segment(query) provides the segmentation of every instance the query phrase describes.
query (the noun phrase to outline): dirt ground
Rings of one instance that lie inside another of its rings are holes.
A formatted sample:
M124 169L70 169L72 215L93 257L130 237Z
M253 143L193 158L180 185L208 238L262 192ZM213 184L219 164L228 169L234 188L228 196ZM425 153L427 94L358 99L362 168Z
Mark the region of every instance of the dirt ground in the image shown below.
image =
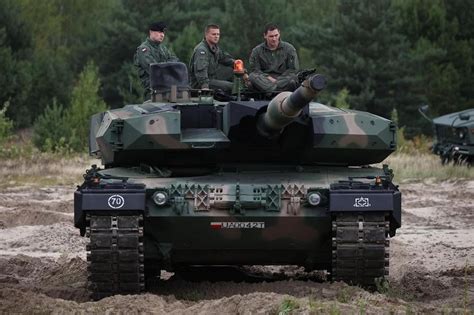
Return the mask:
M214 271L215 278L192 282L176 275L164 272L160 281L150 293L131 296L113 296L94 303L88 297L85 252L86 241L73 226L73 187L34 188L25 186L0 190L0 314L20 313L133 314L143 313L172 314L345 314L365 313L370 314L449 313L473 313L474 306L474 181L451 181L438 184L429 182L402 184L401 188L403 195L403 226L391 240L389 285L374 293L342 283L325 283L321 272L306 273L296 266L248 267L229 270Z

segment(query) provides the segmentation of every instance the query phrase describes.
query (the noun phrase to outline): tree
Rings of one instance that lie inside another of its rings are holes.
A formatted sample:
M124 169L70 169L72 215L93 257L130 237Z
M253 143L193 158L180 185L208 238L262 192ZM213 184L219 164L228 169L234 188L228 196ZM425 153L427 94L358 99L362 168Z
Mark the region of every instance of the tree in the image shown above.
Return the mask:
M68 135L68 142L71 148L75 151L81 151L87 148L89 135L89 126L90 116L99 112L104 112L107 108L103 100L99 97L98 93L100 85L100 81L98 77L98 69L93 62L89 62L80 74L78 83L74 88L72 94L71 105L65 114L65 125L69 131Z
M471 17L474 13L474 4L470 1L453 1L447 2L439 0L434 1L418 0L397 0L395 6L400 32L404 32L409 40L411 48L410 57L416 60L414 70L420 79L417 88L418 92L423 95L431 106L434 115L447 113L474 106L474 88L471 83L474 78L474 31L469 27L473 25Z
M12 119L16 125L22 125L23 117L29 117L28 111L25 106L29 98L29 92L31 85L31 63L28 59L28 52L31 48L31 40L30 33L21 17L21 9L15 1L4 0L0 2L0 87L0 105L8 101L10 105L6 115Z
M322 72L328 76L328 90L332 95L336 95L345 88L349 93L347 100L352 108L369 111L373 113L388 117L393 109L402 104L406 106L413 102L414 97L411 93L409 86L413 78L409 74L410 64L407 57L408 47L406 40L403 36L394 32L394 14L389 1L348 1L340 1L337 13L332 20L327 21L325 25L321 26L304 25L308 32L299 34L300 42L305 43L305 47L314 53L314 64L318 65Z
M100 82L98 75L98 69L93 62L89 62L85 67L79 76L79 80L72 93L71 105L66 110L53 99L52 105L48 106L42 115L39 116L35 123L34 130L34 144L40 149L44 151L55 151L65 149L80 152L86 150L89 136L89 122L92 115L106 110L106 106L103 100L99 97L98 93Z

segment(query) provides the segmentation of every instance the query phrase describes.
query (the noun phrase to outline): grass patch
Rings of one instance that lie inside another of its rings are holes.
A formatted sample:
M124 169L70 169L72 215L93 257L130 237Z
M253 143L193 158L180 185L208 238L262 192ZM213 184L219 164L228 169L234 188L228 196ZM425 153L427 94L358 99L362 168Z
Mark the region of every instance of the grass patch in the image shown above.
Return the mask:
M15 159L0 159L0 175L3 179L0 183L0 188L11 186L31 185L36 186L67 185L76 185L82 183L85 170L98 161L94 160L85 155L77 155L65 157L52 154L38 153L37 155L29 157L23 157Z
M357 287L351 286L345 286L337 292L336 299L338 302L343 303L348 303L351 301L357 290Z
M176 297L179 299L195 302L201 301L206 298L205 293L201 292L197 290L189 290L191 291L182 292L182 293L177 295Z
M49 186L60 185L71 186L80 184L84 181L82 176L89 167L93 164L101 164L99 160L93 159L86 153L75 153L69 150L61 150L54 152L42 152L35 147L31 140L32 137L31 130L24 130L12 136L0 148L0 175L2 179L0 182L0 188L15 186Z
M291 298L285 298L280 305L278 313L280 315L284 315L291 314L295 309L299 308L299 305L297 301Z
M322 314L327 313L327 310L325 306L322 302L317 300L313 298L309 298L309 300L308 305L310 314L314 315L318 314Z
M391 283L386 279L384 278L377 278L375 282L377 292L386 296L390 298L401 299L405 301L415 301L416 297L399 284Z
M32 145L30 141L25 141L20 138L15 138L12 142L8 143L0 148L0 175L2 179L0 182L0 188L28 185L35 186L70 185L76 185L82 183L85 170L92 164L100 164L100 161L90 158L87 154L65 152L57 153L51 153L41 152Z
M474 179L474 167L470 167L467 165L453 165L455 164L442 165L438 156L428 153L413 152L411 153L396 153L386 159L383 163L388 164L391 169L393 169L395 177L393 181L397 182L416 181L427 179L431 179L437 181L441 181L454 178L461 179Z

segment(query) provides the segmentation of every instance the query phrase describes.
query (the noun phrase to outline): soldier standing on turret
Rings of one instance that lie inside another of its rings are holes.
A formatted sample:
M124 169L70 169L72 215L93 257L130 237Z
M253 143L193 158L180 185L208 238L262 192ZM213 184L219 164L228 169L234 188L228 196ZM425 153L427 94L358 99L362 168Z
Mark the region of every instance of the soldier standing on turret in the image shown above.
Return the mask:
M192 88L201 89L220 89L228 93L232 91L233 83L220 76L219 66L232 67L234 62L234 58L220 48L218 44L220 37L220 29L218 25L214 24L208 24L205 29L205 37L194 49L192 57L190 61L190 76Z
M164 62L175 62L179 61L175 54L171 51L162 43L165 37L166 25L164 22L156 22L149 25L149 37L139 46L137 48L134 58L134 64L137 68L139 77L145 90L145 98L149 97L150 89L150 81L149 77L150 71L150 64Z
M291 91L295 90L299 85L298 77L297 73L299 69L299 62L295 47L289 43L280 40L280 32L278 26L274 24L266 24L263 34L265 41L254 48L251 53L250 60L250 73L249 77L252 87L257 90L265 92L282 91L286 90Z

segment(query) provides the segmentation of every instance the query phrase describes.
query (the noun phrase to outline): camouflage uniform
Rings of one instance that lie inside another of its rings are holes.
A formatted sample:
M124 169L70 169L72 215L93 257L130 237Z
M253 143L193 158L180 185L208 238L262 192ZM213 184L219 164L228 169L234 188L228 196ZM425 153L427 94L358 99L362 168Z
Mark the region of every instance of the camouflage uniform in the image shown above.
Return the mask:
M233 83L225 80L225 78L220 75L221 72L220 65L229 67L233 65L234 59L228 54L219 48L219 46L210 47L206 40L202 40L194 49L194 51L190 61L190 76L192 88L203 88L220 89L226 92L231 92L232 90Z
M252 85L255 89L266 92L286 90L292 91L298 87L298 80L296 74L299 68L299 63L296 49L290 44L281 40L276 50L271 50L265 42L255 47L252 51L250 58L250 73L249 78ZM275 83L271 82L266 76L271 76L278 80Z
M150 64L154 63L169 62L175 62L179 60L173 52L172 52L165 46L162 43L153 41L148 38L139 46L138 45L134 58L134 64L137 68L139 77L145 90L145 97L149 94L150 83L149 72L149 68Z

